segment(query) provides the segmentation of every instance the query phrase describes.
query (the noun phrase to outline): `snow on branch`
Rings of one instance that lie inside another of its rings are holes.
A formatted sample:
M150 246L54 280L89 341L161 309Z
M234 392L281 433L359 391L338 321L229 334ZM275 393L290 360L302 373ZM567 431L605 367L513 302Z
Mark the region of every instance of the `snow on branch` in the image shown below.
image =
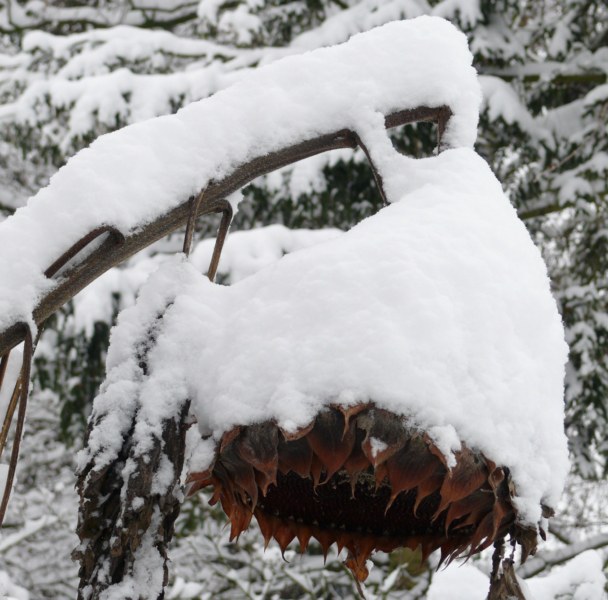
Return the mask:
M379 128L368 122L358 128L383 179L390 199L396 202L339 237L290 256L231 287L213 286L192 264L180 258L166 263L147 280L136 305L120 315L108 356L108 376L94 405L87 448L80 456L82 586L92 581L97 594L106 588L123 598L123 584L114 573L133 573L125 583L146 598L160 592L162 584L137 575L137 565L164 565L166 539L171 533L172 521L159 525L149 506L172 504L178 477L177 456L164 462L166 424L175 425L175 414L183 415L187 404L199 425L197 459L205 470L214 459L214 448L232 428L271 421L288 432L301 430L332 402L348 406L373 399L376 406L409 419L412 426L427 432L451 466L462 444L478 449L498 464L508 466L520 520L532 529L541 514L541 502L554 507L567 468L566 445L562 430L563 365L566 354L562 328L539 254L487 165L468 148L450 149L435 157L414 161L389 148L383 117ZM125 550L125 531L138 531L142 522L147 532L131 557ZM116 553L106 561L107 540L116 540ZM109 569L97 569L100 556Z
M261 174L326 150L358 145L357 123L383 114L387 127L417 120L449 121L444 138L447 146L472 146L475 139L480 93L465 36L441 18L422 17L414 20L392 23L352 38L347 44L285 59L260 69L213 97L190 105L176 114L139 123L99 139L72 159L26 206L0 225L0 245L11 250L11 259L0 264L0 354L21 340L19 322L40 323L90 281L110 267L186 222L191 198L203 188L207 189L200 214L217 211L221 200ZM46 275L48 268L86 236L103 227L89 256L54 280Z
M608 546L608 533L601 533L594 536L584 539L580 541L571 543L561 548L554 550L547 550L539 553L521 566L518 572L519 576L525 578L532 577L539 574L555 565L561 565L569 561L575 557L589 550L596 550Z
M41 29L60 23L78 24L99 27L108 27L121 23L135 26L150 27L170 27L189 20L195 17L198 3L196 0L177 2L167 2L163 0L150 1L146 0L124 3L122 7L109 2L109 6L55 6L51 3L32 0L22 3L15 0L6 0L0 11L0 32L9 34L26 30Z
M550 293L543 261L487 164L467 146L473 138L456 100L444 103L451 114L445 140L454 147L435 157L414 161L395 152L385 126L413 117L441 117L429 96L415 97L425 107L396 110L368 79L364 101L353 87L350 99L332 119L344 127L340 135L361 147L372 162L381 189L393 204L338 238L283 259L277 265L231 287L213 286L192 264L180 258L164 264L146 283L135 306L121 314L108 356L108 376L94 404L86 450L79 456L81 594L92 584L95 598L107 589L121 598L126 584L146 598L161 593L164 582L137 575L139 565L158 565L157 573L166 572L166 544L172 533L174 511L179 508L179 476L185 440L174 427L190 410L203 438L196 455L202 469L211 468L216 448L230 431L271 422L287 433L306 430L317 416L333 404L353 407L372 401L376 407L408 420L408 426L427 433L451 470L463 448L474 448L506 471L518 521L534 539L543 508L555 506L568 467L562 401L566 350L560 318ZM307 106L294 111L308 123L304 132L289 118L273 131L277 145L289 138L301 146L303 133L326 135L318 103L292 77ZM328 66L326 60L306 65L309 83ZM329 90L320 81L321 98L330 98L337 79L332 65ZM267 130L251 126L272 149ZM224 160L234 165L229 135ZM335 96L342 98L348 84L342 80ZM281 71L287 60L261 72ZM117 238L126 227L113 225ZM436 80L420 80L431 89ZM289 100L291 87L280 90ZM159 511L169 517L159 523Z
M559 598L567 598L597 600L605 598L605 590L606 578L603 572L603 561L600 553L590 549L586 550L579 546L580 554L571 556L566 559L555 563L555 567L549 573L526 579L527 596L536 600L553 600Z
M66 61L57 75L72 78L89 74L114 63L143 60L158 52L175 56L198 58L210 56L227 58L239 55L237 50L203 39L191 39L178 36L168 31L143 29L125 25L120 25L109 29L95 29L85 32L62 36L43 31L34 31L27 34L23 41L23 51L32 53L49 54L53 59ZM83 49L89 49L87 53L83 54Z

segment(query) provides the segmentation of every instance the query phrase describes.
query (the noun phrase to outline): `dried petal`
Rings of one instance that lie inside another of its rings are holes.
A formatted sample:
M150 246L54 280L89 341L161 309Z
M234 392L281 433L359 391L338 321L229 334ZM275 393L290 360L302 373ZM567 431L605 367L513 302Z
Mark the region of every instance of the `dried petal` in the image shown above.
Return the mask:
M315 527L313 534L316 539L317 539L321 546L325 561L326 561L328 552L330 547L335 540L335 537L333 533L327 530L322 529L318 527Z
M456 453L457 464L447 475L444 480L440 490L441 502L435 514L435 518L450 504L468 496L482 486L487 481L488 473L485 464L478 456L468 449Z
M342 413L344 420L344 428L343 435L345 435L349 428L352 420L355 417L365 410L369 409L371 405L368 403L364 404L359 404L352 406L336 406L337 410L338 410Z
M384 410L379 409L375 409L369 413L369 420L364 422L366 425L366 436L362 446L364 452L371 464L375 467L387 460L405 446L407 439L406 430L401 419L397 418L394 414Z
M388 477L392 490L391 503L397 495L403 491L407 491L416 487L422 482L432 476L435 471L440 467L440 463L433 455L428 452L427 447L419 436L414 436L410 440L407 446L390 458L387 462Z
M294 431L289 431L282 428L280 430L283 437L285 441L293 441L298 440L307 435L312 429L316 421L312 420L309 424Z
M249 497L251 504L251 511L256 506L258 499L258 488L253 467L248 463L242 460L236 453L234 443L221 454L218 462L223 466L227 474L234 486L242 489Z
M369 536L357 536L348 546L349 554L344 564L350 569L357 581L362 582L367 579L369 572L366 566L366 562L373 551L375 547L374 539Z
M325 466L328 479L342 467L353 450L355 439L354 424L352 424L344 434L344 416L334 408L323 412L318 415L314 426L307 438L314 452Z
M250 426L245 429L235 443L236 450L242 459L250 463L262 476L259 480L261 489L265 491L270 484L276 481L276 477L278 465L278 455L277 451L278 441L278 431L274 423L267 422Z
M289 525L284 523L279 523L274 533L274 536L278 543L280 548L283 555L289 544L295 537L295 533Z
M306 438L302 438L291 441L280 441L278 448L278 468L284 475L291 471L304 478L310 475L313 452Z
M300 546L300 552L304 553L308 547L309 541L312 535L312 530L309 526L302 524L297 524L296 536L297 536Z
M433 474L418 485L416 499L414 506L414 515L418 515L418 509L424 500L435 492L439 490L445 476L445 472L441 470L437 470ZM443 470L443 467L439 468Z
M237 426L226 432L222 436L220 442L219 451L220 455L230 443L234 441L238 437L242 430L242 427Z
M446 534L454 521L463 517L468 517L463 522L455 526L456 529L475 524L479 522L492 510L494 502L494 495L488 490L480 490L467 497L451 504L448 509L445 521L445 528Z

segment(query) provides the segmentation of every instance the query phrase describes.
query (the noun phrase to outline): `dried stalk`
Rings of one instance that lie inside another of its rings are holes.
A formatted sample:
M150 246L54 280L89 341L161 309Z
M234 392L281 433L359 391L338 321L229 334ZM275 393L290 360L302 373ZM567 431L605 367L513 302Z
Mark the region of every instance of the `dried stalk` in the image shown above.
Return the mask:
M223 213L214 248L208 271L208 279L214 283L223 247L233 216L233 210L231 205L227 202Z
M41 297L33 312L33 319L38 326L82 289L110 268L122 262L138 251L185 225L191 212L192 198L186 198L177 206L144 227L123 235L112 227L105 225L98 227L71 247L66 253L51 263L45 272L49 278L54 275L92 241L104 232L111 234L100 246L79 263L69 267L55 286ZM229 175L220 181L209 184L204 199L197 210L197 216L222 210L224 199L258 177L282 167L329 150L344 148L355 148L357 144L355 132L344 129L322 135L256 158L238 167ZM434 107L422 107L397 111L385 117L385 125L389 128L419 121L434 121L439 123L439 135L445 128L445 124L451 112L447 106ZM25 335L20 324L15 324L0 332L0 356L22 341Z
M15 434L11 454L8 473L2 498L0 505L0 527L4 520L15 475L21 441L25 420L27 405L31 367L35 343L32 336L31 329L26 324L25 331L23 362L21 372L13 393L13 398L18 390L19 404ZM5 420L3 427L2 434L4 438L3 449L12 417L12 413L9 421Z

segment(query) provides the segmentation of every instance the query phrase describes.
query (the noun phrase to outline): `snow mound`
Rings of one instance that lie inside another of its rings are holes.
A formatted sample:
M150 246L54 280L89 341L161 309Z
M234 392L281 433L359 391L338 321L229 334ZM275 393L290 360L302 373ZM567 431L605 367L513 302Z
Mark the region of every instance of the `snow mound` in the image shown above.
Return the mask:
M516 489L516 504L521 520L533 525L540 519L541 503L555 507L568 470L567 446L563 428L563 377L567 351L562 327L541 256L486 163L470 149L454 149L418 162L395 154L382 163L383 176L391 189L397 189L399 161L407 172L416 172L418 187L392 198L395 202L338 237L292 254L229 287L212 284L186 260L164 264L145 286L136 306L124 312L114 333L108 359L109 378L99 400L113 405L111 390L115 386L119 394L126 364L137 364L137 347L133 342L170 303L155 334L155 344L146 357L148 374L137 390L147 419L156 413L166 418L169 405L189 397L202 434L218 439L234 426L273 420L286 431L304 427L328 404L350 405L369 401L406 418L429 433L450 462L462 442L510 470ZM381 144L372 150L382 157Z
M0 330L20 320L28 321L37 300L54 285L43 274L51 262L86 234L101 225L113 226L126 235L158 218L206 186L210 180L221 180L247 161L296 143L345 128L356 130L361 119L414 107L449 105L453 113L444 140L453 147L474 145L481 96L465 35L438 17L422 17L408 21L397 21L352 37L346 44L292 56L255 70L236 84L204 100L191 104L174 115L152 119L101 137L70 160L27 205L0 225L0 248L11 248L11 260L0 261Z

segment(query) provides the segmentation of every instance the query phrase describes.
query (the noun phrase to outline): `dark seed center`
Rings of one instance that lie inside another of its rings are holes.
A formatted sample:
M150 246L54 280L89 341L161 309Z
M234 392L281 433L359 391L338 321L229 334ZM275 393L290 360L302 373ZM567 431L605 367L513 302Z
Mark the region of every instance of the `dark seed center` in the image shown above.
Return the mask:
M258 507L268 514L284 519L328 529L338 529L350 532L365 533L378 536L399 538L432 534L443 535L445 528L445 516L431 520L440 503L439 493L435 492L422 501L414 515L415 490L399 494L387 511L392 489L386 483L376 489L374 475L371 468L359 475L353 492L349 475L341 470L329 480L315 488L310 478L303 478L292 472L277 475L277 484L269 487L266 496L258 501Z

